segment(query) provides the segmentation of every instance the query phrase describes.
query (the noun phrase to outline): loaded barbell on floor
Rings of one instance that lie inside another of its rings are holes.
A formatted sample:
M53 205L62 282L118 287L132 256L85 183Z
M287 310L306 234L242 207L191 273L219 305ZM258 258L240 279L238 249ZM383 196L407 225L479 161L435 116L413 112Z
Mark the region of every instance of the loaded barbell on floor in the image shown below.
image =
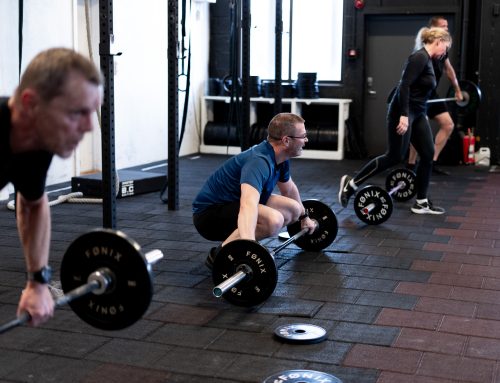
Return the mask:
M354 210L359 219L365 223L371 225L377 225L383 223L392 215L393 207L392 198L401 201L406 201L414 197L416 193L415 182L415 175L410 169L395 169L389 175L386 180L386 185L387 191L378 186L370 185L363 188L357 192L354 201Z
M142 317L151 302L153 291L153 281L151 265L163 258L163 253L159 250L153 250L145 254L142 253L139 244L131 239L124 232L108 229L97 229L82 235L72 242L63 256L60 272L61 284L64 295L55 300L55 306L60 307L66 304L85 322L97 328L105 330L119 330L130 326ZM29 313L25 312L17 318L0 326L0 334L28 322L31 318Z
M266 300L273 292L277 284L278 276L274 255L293 242L306 251L317 251L327 248L334 240L338 231L337 219L333 211L325 204L317 200L304 200L303 204L309 216L316 224L316 230L311 234L306 234L308 229L301 229L301 222L295 222L287 227L291 237L286 241L271 251L256 241L242 239L233 241L222 247L215 258L212 271L212 278L215 285L213 289L213 296L222 297L233 304L247 307L256 305Z

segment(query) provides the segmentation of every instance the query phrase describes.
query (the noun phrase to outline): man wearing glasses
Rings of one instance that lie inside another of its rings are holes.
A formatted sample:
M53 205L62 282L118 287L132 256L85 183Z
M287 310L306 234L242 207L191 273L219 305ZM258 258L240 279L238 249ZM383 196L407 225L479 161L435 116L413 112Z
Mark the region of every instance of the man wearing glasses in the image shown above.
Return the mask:
M193 223L200 234L207 240L221 242L220 246L211 248L205 265L210 268L216 255L222 246L236 239L260 240L278 234L283 227L300 220L302 228L309 228L309 234L315 230L315 224L307 215L301 201L299 190L290 175L289 158L300 156L307 141L307 136L304 121L300 116L290 113L280 113L271 120L268 126L268 135L266 140L224 162L207 180L193 202ZM277 185L281 195L272 193Z

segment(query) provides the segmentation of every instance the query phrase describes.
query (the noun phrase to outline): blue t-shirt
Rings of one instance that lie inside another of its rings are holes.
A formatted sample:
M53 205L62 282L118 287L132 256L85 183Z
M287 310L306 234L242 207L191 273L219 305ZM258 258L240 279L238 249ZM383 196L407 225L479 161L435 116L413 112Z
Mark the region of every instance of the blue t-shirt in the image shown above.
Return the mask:
M268 141L264 141L229 159L218 169L210 176L193 202L193 212L198 213L215 204L224 204L230 202L239 201L241 194L241 184L249 184L259 191L260 195L259 204L266 204L278 181L281 182L287 182L290 178L288 160L278 165L276 163L274 149Z

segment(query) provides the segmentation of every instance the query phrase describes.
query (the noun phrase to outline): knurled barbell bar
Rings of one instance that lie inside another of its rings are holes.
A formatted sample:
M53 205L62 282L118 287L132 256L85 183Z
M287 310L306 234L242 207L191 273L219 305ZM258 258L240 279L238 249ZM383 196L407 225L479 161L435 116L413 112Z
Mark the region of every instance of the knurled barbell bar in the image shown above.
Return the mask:
M448 97L444 98L432 99L427 101L427 104L443 102L448 102L452 101L456 102L457 106L461 107L465 107L469 104L470 98L469 94L467 91L463 91L462 94L463 98L464 99L460 100L456 97Z
M450 87L446 98L432 99L426 102L429 104L432 103L454 101L459 111L465 114L473 113L478 107L481 101L482 94L480 88L476 84L471 81L465 80L461 80L458 82L463 96L463 100L458 100L455 95L455 91L454 87Z
M393 209L393 205L392 198L401 201L405 201L413 198L416 193L415 184L415 175L411 170L405 169L396 169L390 173L386 180L387 191L378 186L368 185L357 192L354 201L354 210L359 219L365 223L371 225L377 225L383 223L392 215Z
M266 300L273 292L277 284L278 276L274 255L293 242L303 249L309 251L319 251L329 246L335 239L338 229L337 219L333 211L325 204L317 200L304 200L303 204L309 217L316 222L316 230L311 234L306 234L308 229L302 229L299 221L286 227L292 237L271 251L256 241L242 239L233 241L222 247L215 258L212 273L212 278L214 283L213 296L222 297L233 304L247 307L256 305Z
M151 265L163 258L163 253L159 250L153 250L145 254L142 253L139 244L131 239L124 232L108 229L97 229L82 235L72 242L63 256L60 272L61 284L64 294L55 301L55 306L59 307L68 304L75 313L85 322L97 328L105 330L119 330L130 326L142 317L151 302L153 291L153 279ZM31 318L29 313L25 312L15 319L0 326L0 333L29 322Z

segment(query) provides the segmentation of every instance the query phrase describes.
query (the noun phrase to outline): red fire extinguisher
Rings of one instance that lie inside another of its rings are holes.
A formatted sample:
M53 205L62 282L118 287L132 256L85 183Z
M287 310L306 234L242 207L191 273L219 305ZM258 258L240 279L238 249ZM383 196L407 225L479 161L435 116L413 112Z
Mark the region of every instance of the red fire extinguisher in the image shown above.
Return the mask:
M464 163L468 165L469 164L474 164L475 162L475 137L472 132L470 128L468 130L468 134L464 136L463 141L463 147Z

